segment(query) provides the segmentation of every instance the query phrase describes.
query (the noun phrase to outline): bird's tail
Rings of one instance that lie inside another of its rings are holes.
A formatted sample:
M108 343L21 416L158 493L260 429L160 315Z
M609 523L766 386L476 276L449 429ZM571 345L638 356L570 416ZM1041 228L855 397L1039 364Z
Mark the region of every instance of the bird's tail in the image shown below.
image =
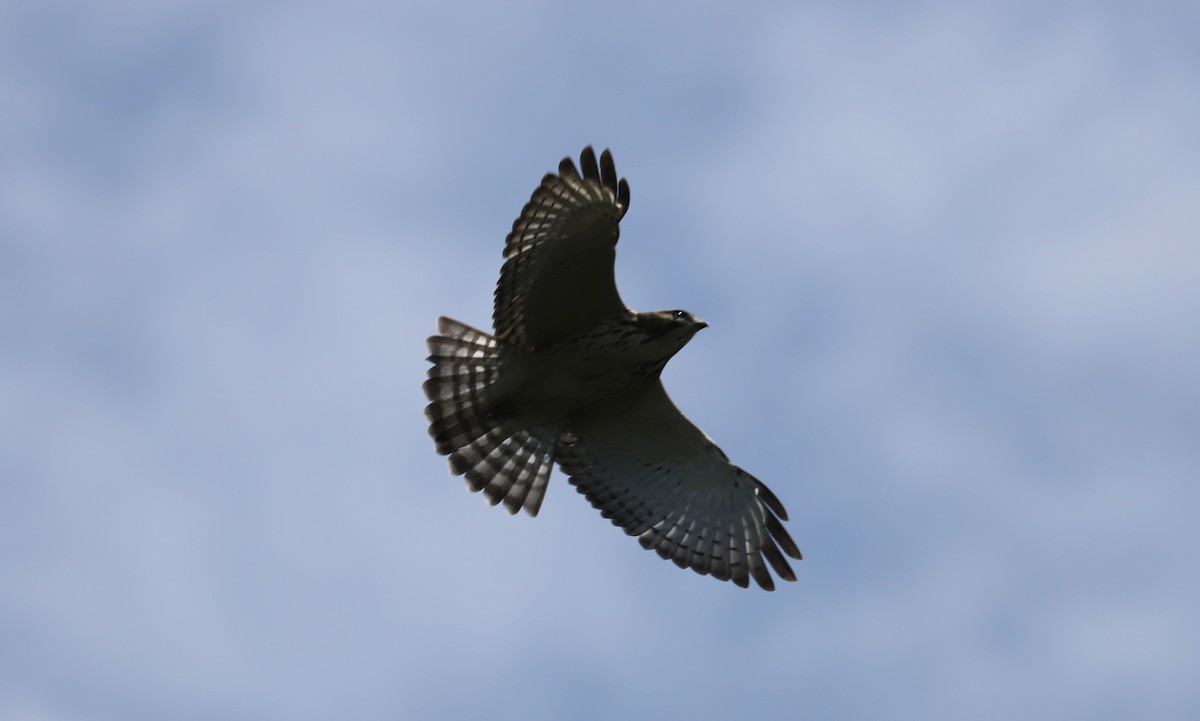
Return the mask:
M510 514L523 507L530 516L536 516L542 502L553 463L558 434L557 430L541 428L513 430L488 413L486 391L499 377L502 349L500 343L490 335L449 318L441 317L438 321L439 334L428 338L431 366L423 388L430 402L425 411L438 454L448 455L452 473L464 475L469 489L474 492L482 490L490 505L502 502Z

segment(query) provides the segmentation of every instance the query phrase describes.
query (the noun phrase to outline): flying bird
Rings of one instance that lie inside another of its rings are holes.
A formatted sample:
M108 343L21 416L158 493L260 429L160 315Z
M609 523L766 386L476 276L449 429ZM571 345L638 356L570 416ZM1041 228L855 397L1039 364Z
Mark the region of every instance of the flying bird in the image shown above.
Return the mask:
M569 157L543 179L507 235L503 265L495 293L492 335L446 317L438 318L438 334L428 339L431 367L423 387L430 402L425 412L438 453L449 456L450 471L464 476L469 489L514 514L520 509L536 517L555 462L602 515L674 564L747 588L750 578L767 591L775 587L768 565L783 580L797 580L784 554L798 560L802 555L782 524L787 511L767 486L728 460L727 456L670 401L659 378L664 366L706 323L684 310L634 312L620 300L614 278L615 245L630 199L629 184L617 175L611 153L605 149L598 159L590 146L582 151L579 170Z

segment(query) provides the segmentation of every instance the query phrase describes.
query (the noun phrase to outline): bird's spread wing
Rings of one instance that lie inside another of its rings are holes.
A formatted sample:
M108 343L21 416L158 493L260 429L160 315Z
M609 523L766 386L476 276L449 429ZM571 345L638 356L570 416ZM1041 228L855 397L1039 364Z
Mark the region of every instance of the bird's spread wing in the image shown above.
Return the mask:
M659 379L653 378L627 394L591 407L573 419L558 444L558 461L573 483L603 515L649 548L680 566L746 587L751 577L767 591L775 588L767 564L784 580L796 580L783 554L799 559L802 555L780 522L788 518L782 505L765 485L732 463L704 433L684 417L667 396Z
M612 157L607 149L601 154L599 164L590 145L581 154L582 177L569 157L561 161L558 174L547 174L519 216L506 240L505 261L495 295L494 325L498 339L531 350L620 314L625 310L616 288L613 269L619 222L629 206L629 187L624 179L618 180Z

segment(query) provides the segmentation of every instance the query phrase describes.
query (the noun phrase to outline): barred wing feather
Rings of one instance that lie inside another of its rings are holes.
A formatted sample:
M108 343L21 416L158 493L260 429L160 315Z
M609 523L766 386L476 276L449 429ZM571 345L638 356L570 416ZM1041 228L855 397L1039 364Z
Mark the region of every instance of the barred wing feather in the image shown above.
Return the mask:
M557 459L571 481L605 517L639 539L641 545L680 566L746 587L752 577L766 591L775 588L768 566L781 578L792 582L796 578L784 555L800 560L801 553L780 522L788 517L781 503L763 483L730 462L722 451L698 428L687 420L669 399L657 377L629 393L597 405L574 417L559 441Z
M565 336L589 329L601 321L617 316L625 310L616 288L614 273L615 247L619 234L618 224L629 207L629 186L623 178L618 180L612 156L606 149L598 161L590 145L581 153L579 172L570 158L563 158L557 174L547 174L520 214L506 240L505 261L495 293L494 325L497 339L532 351Z

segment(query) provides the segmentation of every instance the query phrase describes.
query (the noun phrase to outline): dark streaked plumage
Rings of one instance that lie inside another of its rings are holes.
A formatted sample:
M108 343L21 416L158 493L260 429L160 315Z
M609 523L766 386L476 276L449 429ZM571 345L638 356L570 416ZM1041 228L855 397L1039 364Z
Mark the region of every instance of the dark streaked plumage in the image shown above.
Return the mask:
M558 462L571 481L605 517L674 564L746 587L751 579L767 591L775 588L770 569L783 580L796 580L784 555L800 560L800 552L782 525L788 514L767 486L729 461L723 452L673 405L658 379L664 366L706 324L683 310L637 313L626 308L617 292L613 271L619 222L629 207L629 185L617 176L611 154L605 149L598 161L590 146L581 153L579 172L570 158L562 160L557 174L547 174L513 225L504 249L505 260L495 294L494 336L444 317L438 320L439 335L429 338L431 368L424 389L430 401L426 413L438 453L449 456L451 472L465 476L469 488L513 513L522 508L532 516L538 513L554 461Z

